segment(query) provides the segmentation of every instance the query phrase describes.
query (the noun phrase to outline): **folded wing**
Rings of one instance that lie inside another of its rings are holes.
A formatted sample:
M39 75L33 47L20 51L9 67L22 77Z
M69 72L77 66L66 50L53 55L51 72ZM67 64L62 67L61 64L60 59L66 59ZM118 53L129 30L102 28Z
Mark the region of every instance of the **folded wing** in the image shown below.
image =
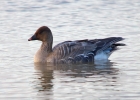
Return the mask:
M55 61L53 62L59 63L57 62L62 63L90 63L94 61L94 56L102 52L106 52L110 53L114 51L114 49L115 51L117 46L124 46L125 44L120 43L116 43L122 40L124 39L121 37L111 37L109 38L101 39L87 40L89 39L84 40L68 41L63 42L57 45L53 48L53 54L50 56L52 56L51 58Z

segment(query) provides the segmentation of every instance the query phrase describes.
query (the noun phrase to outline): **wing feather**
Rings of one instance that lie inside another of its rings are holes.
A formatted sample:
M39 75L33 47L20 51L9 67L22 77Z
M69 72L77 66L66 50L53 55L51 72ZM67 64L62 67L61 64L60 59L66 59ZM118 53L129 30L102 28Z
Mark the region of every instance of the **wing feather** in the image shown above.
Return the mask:
M78 62L93 62L94 58L95 55L105 50L111 46L113 44L114 44L119 41L123 40L123 38L119 37L109 37L111 38L99 39L89 40L85 39L85 40L67 41L60 43L53 48L52 59L54 59L58 61L69 62L73 63Z

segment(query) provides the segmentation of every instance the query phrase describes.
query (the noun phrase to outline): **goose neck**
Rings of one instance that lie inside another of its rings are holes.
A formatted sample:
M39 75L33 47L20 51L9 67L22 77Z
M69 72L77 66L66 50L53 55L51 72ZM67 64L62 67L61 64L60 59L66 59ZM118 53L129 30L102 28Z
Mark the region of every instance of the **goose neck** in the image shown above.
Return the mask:
M42 42L41 49L42 50L47 51L47 53L53 52L52 51L52 43L44 42Z

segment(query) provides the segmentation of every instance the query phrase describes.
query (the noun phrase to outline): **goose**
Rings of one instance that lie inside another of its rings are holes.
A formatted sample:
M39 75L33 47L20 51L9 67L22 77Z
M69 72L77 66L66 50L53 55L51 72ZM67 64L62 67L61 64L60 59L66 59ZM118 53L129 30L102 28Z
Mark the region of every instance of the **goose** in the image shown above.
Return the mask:
M41 27L37 29L35 33L32 37L28 39L28 41L37 40L42 41L41 47L40 48L37 52L34 57L34 62L37 63L61 63L70 64L87 63L94 63L95 61L99 61L108 60L109 56L113 53L112 52L116 51L118 46L125 46L125 44L117 42L121 41L125 39L121 37L110 37L102 39L86 39L82 40L66 41L63 42L58 44L52 48L53 42L53 36L51 30L46 26L41 26Z

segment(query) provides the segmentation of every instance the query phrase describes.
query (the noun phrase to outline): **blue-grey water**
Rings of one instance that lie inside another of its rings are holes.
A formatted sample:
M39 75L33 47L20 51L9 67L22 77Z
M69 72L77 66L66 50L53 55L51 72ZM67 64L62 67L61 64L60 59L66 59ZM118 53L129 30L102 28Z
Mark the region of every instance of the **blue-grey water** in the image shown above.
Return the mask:
M1 0L0 3L0 99L3 100L61 100L140 100L140 0ZM111 60L108 63L99 65L92 65L54 66L38 65L34 64L33 59L34 55L40 46L41 42L37 41L30 42L26 41L33 35L37 28L44 25L48 26L52 30L54 38L54 45L60 42L68 40L86 39L103 38L114 36L121 36L126 38L123 42L127 44L127 46L123 47L118 51L114 52L109 59Z

